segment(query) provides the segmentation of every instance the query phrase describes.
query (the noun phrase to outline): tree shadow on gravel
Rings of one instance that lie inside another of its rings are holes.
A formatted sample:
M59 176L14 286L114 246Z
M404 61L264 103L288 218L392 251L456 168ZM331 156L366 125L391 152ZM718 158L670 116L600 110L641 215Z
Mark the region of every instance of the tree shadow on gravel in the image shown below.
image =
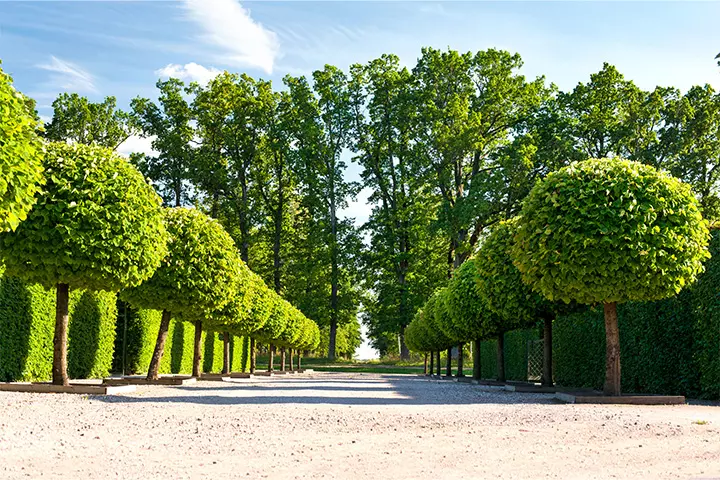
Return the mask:
M499 388L430 380L423 378L384 376L371 382L358 379L343 379L344 385L320 385L339 381L336 379L313 379L292 381L292 386L283 380L243 384L219 383L215 386L154 387L163 389L163 395L153 396L139 395L97 397L99 401L110 403L156 403L160 404L183 403L202 405L273 405L277 404L373 406L410 405L465 405L488 404L558 404L551 394L542 394L507 392ZM384 383L386 387L362 385L363 383ZM355 382L359 383L357 387L351 386Z

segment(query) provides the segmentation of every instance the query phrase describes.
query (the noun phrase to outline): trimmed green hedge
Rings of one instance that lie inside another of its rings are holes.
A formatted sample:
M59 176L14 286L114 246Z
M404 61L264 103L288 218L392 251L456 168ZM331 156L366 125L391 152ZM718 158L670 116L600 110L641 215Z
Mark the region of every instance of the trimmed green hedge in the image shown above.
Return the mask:
M527 380L527 353L528 355L527 344L528 340L538 340L538 329L525 329L523 330L514 330L505 334L505 363L506 379L521 381ZM481 376L485 379L492 379L497 377L497 340L481 341Z
M161 312L156 310L136 309L129 307L127 311L127 329L125 374L137 374L146 372L153 352L161 318ZM165 351L160 366L160 374L192 374L194 335L194 325L187 322L173 320L170 325ZM222 371L223 355L223 342L221 333L213 332L203 332L203 348L202 371L207 372L218 372ZM249 371L249 338L243 337L231 336L230 352L232 359L232 371ZM122 372L122 360L124 325L125 318L124 303L118 309L119 313L116 326L117 332L113 368L115 372Z
M55 314L55 292L36 285L29 284L13 277L1 276L0 281L0 381L42 381L51 379ZM115 320L117 316L115 293L80 291L71 291L69 310L70 315L68 338L68 372L71 378L94 378L108 375L111 368L113 347L115 336Z

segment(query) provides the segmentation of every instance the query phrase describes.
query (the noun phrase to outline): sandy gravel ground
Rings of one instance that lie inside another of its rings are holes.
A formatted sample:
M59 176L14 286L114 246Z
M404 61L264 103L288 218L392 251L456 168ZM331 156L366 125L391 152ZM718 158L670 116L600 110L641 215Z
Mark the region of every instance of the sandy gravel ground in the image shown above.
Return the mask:
M137 479L232 478L435 479L454 478L560 479L611 478L720 478L720 406L639 407L635 406L575 406L558 404L546 395L509 393L496 388L429 380L415 376L338 373L315 374L311 376L240 380L233 383L200 382L188 387L139 387L135 394L110 397L0 393L0 479L33 478L108 478Z

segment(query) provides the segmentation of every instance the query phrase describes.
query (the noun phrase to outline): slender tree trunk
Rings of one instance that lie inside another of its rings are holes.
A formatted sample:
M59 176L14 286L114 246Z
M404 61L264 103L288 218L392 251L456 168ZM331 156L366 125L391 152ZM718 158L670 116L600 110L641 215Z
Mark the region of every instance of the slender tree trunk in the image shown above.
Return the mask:
M274 347L271 343L269 346L268 352L269 356L268 365L268 371L271 372L273 371L274 363Z
M201 374L201 370L200 366L202 357L202 322L199 320L195 322L194 349L192 376L199 378Z
M171 312L163 309L161 321L155 347L148 370L147 379L149 381L158 380L160 363L162 359L167 338L171 317Z
M280 371L285 371L286 369L286 349L285 347L281 347L281 364Z
M428 376L428 356L427 351L424 355L424 375Z
M542 385L545 386L552 387L554 383L553 380L553 368L552 345L552 328L553 318L544 318L543 345L544 352L543 365Z
M457 377L464 377L464 360L463 356L464 344L462 343L458 345L458 352L457 373Z
M620 353L620 341L617 310L617 304L615 302L604 304L604 313L606 337L606 376L604 388L604 393L607 395L617 396L621 395L621 376Z
M473 353L473 380L479 380L482 378L481 365L481 355L480 357L481 349L481 341L478 339L474 340Z
M430 358L429 375L431 375L431 377L434 373L434 364L435 354L432 350L430 353Z
M69 316L69 284L57 284L56 289L56 314L55 321L53 363L52 373L53 375L53 385L69 385L69 381L67 373L67 335Z
M497 380L501 382L505 382L506 380L505 372L504 349L504 333L500 333L498 337L497 342Z
M441 354L439 350L436 353L436 366L437 376L440 377L441 375Z
M399 335L400 341L400 356L401 360L409 360L410 356L410 352L405 342L404 332Z
M249 204L249 200L247 180L244 167L240 173L241 195L241 206L239 214L239 225L241 236L240 252L242 261L247 265L249 260L249 223L248 218Z
M303 353L302 351L298 351L298 370L301 371L302 369L301 361L302 359Z
M446 376L451 377L452 375L452 347L447 349L446 370Z
M289 357L289 366L290 371L294 371L294 352L292 348L291 347L288 351Z
M229 332L224 332L223 335L224 348L223 355L223 367L222 374L229 374L232 368L232 362L230 356L230 337Z
M331 362L335 360L336 356L336 346L337 326L337 322L335 318L331 318L329 333L328 359Z
M250 340L250 373L253 374L255 373L257 357L256 356L256 344L255 339L251 337Z

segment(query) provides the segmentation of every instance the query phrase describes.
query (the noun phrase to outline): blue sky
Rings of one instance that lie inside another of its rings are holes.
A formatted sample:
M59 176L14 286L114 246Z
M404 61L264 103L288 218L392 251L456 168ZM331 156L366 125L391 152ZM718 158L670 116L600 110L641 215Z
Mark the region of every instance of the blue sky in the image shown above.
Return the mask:
M494 47L520 53L525 61L523 73L530 77L541 75L567 90L609 62L644 89L669 84L685 90L695 84L709 83L720 90L720 69L713 59L720 50L720 3L665 2L488 2L272 1L196 0L116 2L106 1L0 1L0 57L3 69L14 77L17 88L37 100L40 115L50 116L52 100L62 91L74 91L97 100L113 94L124 109L135 95L154 97L157 77L171 75L204 82L223 69L278 81L286 74L307 74L327 63L343 67L375 58L384 53L395 53L411 68L422 46L474 51ZM370 211L363 193L345 212L362 222ZM149 140L133 138L124 147L126 151L149 151ZM357 177L357 167L351 166L350 176Z

